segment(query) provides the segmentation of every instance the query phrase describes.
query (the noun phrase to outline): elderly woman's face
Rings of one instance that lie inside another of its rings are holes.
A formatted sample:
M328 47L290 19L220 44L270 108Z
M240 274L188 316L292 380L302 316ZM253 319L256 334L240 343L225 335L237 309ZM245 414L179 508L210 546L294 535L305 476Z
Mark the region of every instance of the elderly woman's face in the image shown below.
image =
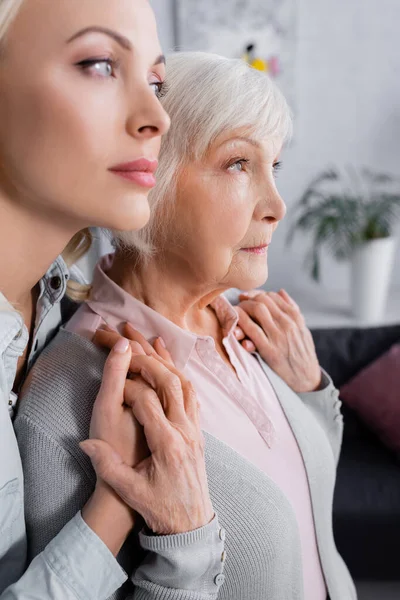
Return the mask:
M219 136L202 161L188 165L179 179L175 218L172 233L168 240L168 254L171 252L188 267L186 271L200 284L222 287L235 287L247 289L262 285L268 277L267 249L278 223L285 215L286 207L276 188L275 173L282 144L281 140L269 139L258 142L242 130L235 130Z

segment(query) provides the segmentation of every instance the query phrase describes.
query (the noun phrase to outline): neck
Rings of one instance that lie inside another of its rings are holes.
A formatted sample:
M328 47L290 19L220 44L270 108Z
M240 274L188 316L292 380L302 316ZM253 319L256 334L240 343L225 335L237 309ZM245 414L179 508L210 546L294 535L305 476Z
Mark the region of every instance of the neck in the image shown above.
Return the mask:
M0 265L0 289L10 303L16 305L22 311L31 303L32 291L55 259L63 250L75 232L70 229L55 225L50 218L46 219L41 215L30 212L20 205L8 202L0 196L0 212L1 216L0 229L0 255L2 259Z
M216 335L216 331L219 327L214 313L208 305L227 288L221 287L217 288L195 280L192 274L185 265L170 256L160 255L153 257L145 265L137 264L133 269L132 259L117 251L111 268L108 275L111 279L126 291L139 300L180 327L201 335Z

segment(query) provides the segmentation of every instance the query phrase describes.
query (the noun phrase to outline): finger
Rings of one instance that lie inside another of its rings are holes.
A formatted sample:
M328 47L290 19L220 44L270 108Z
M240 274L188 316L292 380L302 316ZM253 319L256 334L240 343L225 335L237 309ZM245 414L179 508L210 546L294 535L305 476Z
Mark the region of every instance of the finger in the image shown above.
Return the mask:
M140 374L143 378L152 388L157 394L166 415L170 421L182 424L185 420L186 416L184 402L184 396L182 386L186 381L185 377L173 366L169 364L161 362L153 357L145 356L136 356L132 358L130 368L132 372Z
M166 432L171 425L164 411L156 392L151 387L142 377L139 376L133 380L129 380L126 382L124 398L125 404L131 407L134 416L143 428L146 439L150 452L155 452L163 442Z
M112 349L116 342L122 337L116 331L112 330L106 326L100 326L102 327L97 329L92 339L95 344L101 347L105 347L111 349Z
M240 303L239 307L259 326L266 336L272 339L275 339L279 333L277 326L271 314L270 309L264 298L261 300L250 300ZM239 324L242 328L247 336L251 337L243 324L249 321L239 321Z
M268 313L271 323L273 323L277 331L281 331L286 329L293 321L286 311L284 311L278 301L274 297L274 293L268 292L265 296L257 298L256 302L258 303L259 307L258 314L263 315L261 307L265 307L266 311L265 316L266 319L266 314ZM287 304L283 299L279 298L282 303ZM261 327L265 328L264 322ZM259 319L255 317L257 321Z
M129 323L125 323L123 328L124 334L129 339L137 342L141 345L145 352L149 356L155 354L155 350L145 337L138 331Z
M80 447L90 459L97 476L111 486L114 490L129 506L135 510L137 506L140 506L142 497L147 497L148 489L148 485L146 479L132 468L125 464L120 455L107 443L103 441L90 439L80 443Z
M121 337L114 346L106 360L104 367L101 385L96 401L96 405L104 410L109 410L117 406L122 406L124 399L124 389L130 365L131 357L131 348L128 340Z
M244 292L238 296L240 301L244 300L253 299L259 295L263 293L266 293L262 290L258 289L254 289L247 292Z
M268 338L261 327L240 307L236 307L239 315L239 322L246 335L260 353L264 353L269 344Z
M112 349L115 345L120 339L127 339L122 337L119 333L109 328L104 328L102 329L98 329L95 333L92 341L97 345L101 347ZM137 354L145 354L145 353L142 347L138 342L130 341L132 353Z
M245 337L244 331L239 327L236 327L234 331L234 335L237 340L240 341L244 339Z
M282 326L286 326L295 323L299 326L303 324L303 315L296 309L292 303L288 303L285 299L282 298L280 294L273 292L267 294L262 300L268 307L274 319Z
M285 290L281 289L278 293L284 300L302 315L301 310L299 306L295 301Z
M154 342L154 348L159 356L168 363L169 363L174 366L175 366L171 355L166 347L166 345L163 339L164 338L158 337Z
M200 404L198 400L197 395L193 386L191 382L186 380L186 381L182 383L182 387L184 398L184 405L187 416L191 423L195 425L200 429Z
M278 293L287 303L295 305L295 303L294 301L290 296L284 289L280 289L278 292Z
M254 344L251 340L245 339L242 343L243 348L250 353L252 353L256 351L256 348Z

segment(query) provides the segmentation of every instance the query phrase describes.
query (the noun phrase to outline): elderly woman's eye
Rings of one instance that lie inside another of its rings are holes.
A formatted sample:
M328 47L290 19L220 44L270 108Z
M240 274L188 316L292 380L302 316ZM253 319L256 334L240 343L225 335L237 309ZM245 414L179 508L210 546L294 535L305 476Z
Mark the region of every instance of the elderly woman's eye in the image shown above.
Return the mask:
M239 160L235 160L235 162L229 164L227 168L227 170L232 171L238 171L240 172L245 170L245 166L249 161L246 159L241 159Z
M88 59L80 62L78 65L83 71L87 72L91 75L97 77L106 78L115 77L116 62L110 58L104 59L94 58L96 59Z
M277 161L279 162L274 163L273 168L273 173L275 177L276 177L278 173L282 168L282 166L283 166L281 161Z

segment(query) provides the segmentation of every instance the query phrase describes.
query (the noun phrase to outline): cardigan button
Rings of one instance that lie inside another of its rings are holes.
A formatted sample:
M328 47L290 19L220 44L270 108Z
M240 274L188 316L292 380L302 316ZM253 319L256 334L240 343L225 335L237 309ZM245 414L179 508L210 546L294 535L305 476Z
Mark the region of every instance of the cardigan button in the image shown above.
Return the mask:
M225 579L225 575L221 573L217 575L214 580L215 585L220 586L224 583Z
M226 537L226 533L224 529L222 527L219 531L219 537L221 541L224 541Z

